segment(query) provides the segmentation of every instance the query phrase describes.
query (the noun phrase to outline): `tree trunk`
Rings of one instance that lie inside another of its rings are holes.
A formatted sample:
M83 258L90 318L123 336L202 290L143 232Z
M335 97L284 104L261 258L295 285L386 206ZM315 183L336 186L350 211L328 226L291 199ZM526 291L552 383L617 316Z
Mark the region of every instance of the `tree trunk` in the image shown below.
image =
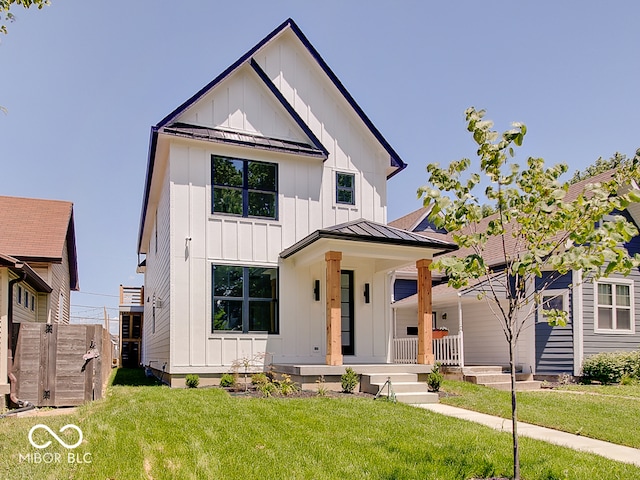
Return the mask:
M510 366L511 386L512 426L513 452L513 476L514 480L520 480L519 448L517 425L517 408L516 385L515 354L515 339L512 339L509 343Z

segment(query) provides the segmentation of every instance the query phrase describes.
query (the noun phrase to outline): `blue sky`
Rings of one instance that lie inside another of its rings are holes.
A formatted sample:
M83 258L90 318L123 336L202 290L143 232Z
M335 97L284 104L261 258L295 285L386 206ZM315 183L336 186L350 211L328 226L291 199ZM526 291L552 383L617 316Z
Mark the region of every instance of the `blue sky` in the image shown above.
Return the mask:
M638 120L640 109L640 2L565 1L561 2L465 1L444 2L356 0L290 1L134 0L55 0L42 11L14 9L17 18L0 44L0 104L8 109L8 115L0 114L0 194L74 201L81 292L72 295L75 317L101 317L103 305L115 316L119 284L142 285L142 276L135 274L137 237L150 127L201 88L287 18L292 17L380 131L409 166L388 183L388 215L389 221L421 207L414 192L426 181L425 165L430 162L446 163L464 157L473 158L474 146L465 128L464 111L469 106L486 109L500 131L507 129L512 121L525 122L529 131L516 159L523 164L528 156L542 157L550 164L567 162L571 173L617 151L631 157L640 145Z

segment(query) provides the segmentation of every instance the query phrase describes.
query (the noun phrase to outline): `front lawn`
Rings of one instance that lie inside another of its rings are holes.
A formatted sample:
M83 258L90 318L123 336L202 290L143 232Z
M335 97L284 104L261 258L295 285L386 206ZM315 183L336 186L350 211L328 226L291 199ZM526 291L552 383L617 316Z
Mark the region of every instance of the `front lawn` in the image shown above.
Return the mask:
M588 391L599 395L572 393L568 390L562 391L547 390L518 392L518 420L530 423L636 448L640 448L640 429L635 428L640 417L640 403L636 397L640 397L640 388L631 386L611 387L594 386L586 387L569 387L578 391ZM510 392L497 390L468 383L451 381L444 381L441 390L458 395L440 399L442 403L507 418L511 418Z
M106 399L82 406L74 415L0 419L0 478L72 479L243 479L457 479L509 476L511 471L511 438L509 434L464 421L438 415L415 407L364 398L251 398L233 397L218 388L192 389L172 389L156 386L111 386ZM548 479L640 478L640 468L524 438L521 442L522 475L525 480ZM32 436L41 444L52 439L52 445L38 451L28 443L29 430L38 423L45 424L69 444L74 443L76 433L70 430L60 433L62 426L72 423L83 429L84 441L76 450L66 450L45 431L40 430ZM49 455L50 463L29 461L37 452Z

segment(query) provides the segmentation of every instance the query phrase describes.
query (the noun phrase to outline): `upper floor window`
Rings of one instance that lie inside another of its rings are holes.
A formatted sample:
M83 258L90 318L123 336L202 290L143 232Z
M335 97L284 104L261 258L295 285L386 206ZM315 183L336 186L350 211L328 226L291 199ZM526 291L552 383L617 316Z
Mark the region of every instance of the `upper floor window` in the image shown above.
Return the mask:
M634 296L633 291L633 283L620 281L601 280L596 283L596 308L595 329L598 331L611 333L615 332L626 333L634 333L635 327L633 301Z
M278 171L277 164L264 162L252 161L212 155L212 181L213 185L212 202L212 212L217 213L222 213L246 217L277 218L277 197Z
M355 205L355 175L341 172L336 172L336 203L350 205Z

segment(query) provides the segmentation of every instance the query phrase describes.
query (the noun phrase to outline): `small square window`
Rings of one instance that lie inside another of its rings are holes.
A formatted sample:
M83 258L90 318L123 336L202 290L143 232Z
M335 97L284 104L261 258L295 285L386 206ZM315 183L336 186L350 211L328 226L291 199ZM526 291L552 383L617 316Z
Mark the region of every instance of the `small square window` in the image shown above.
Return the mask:
M340 172L336 172L336 203L340 204L355 205L355 175Z

